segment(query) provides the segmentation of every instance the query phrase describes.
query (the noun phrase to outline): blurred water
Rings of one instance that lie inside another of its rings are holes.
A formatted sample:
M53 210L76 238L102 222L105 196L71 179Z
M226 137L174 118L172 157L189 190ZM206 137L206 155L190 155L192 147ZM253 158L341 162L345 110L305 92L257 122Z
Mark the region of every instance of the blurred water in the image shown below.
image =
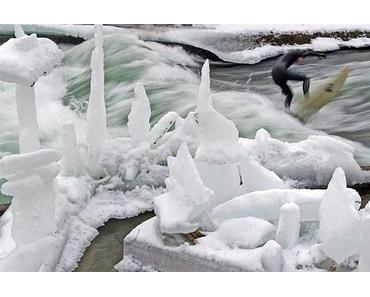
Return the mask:
M267 129L274 137L288 141L296 141L304 139L313 134L326 134L336 135L355 142L357 160L363 164L370 164L370 50L332 52L325 61L308 57L306 64L295 68L313 77L312 82L313 86L338 70L344 65L350 65L351 71L340 95L321 110L306 125L283 111L283 98L278 87L273 84L270 74L274 59L254 65L243 65L231 67L221 67L211 63L211 80L212 96L215 108L237 124L241 136L253 138L257 130L262 127ZM133 35L115 34L106 36L104 44L105 58L105 90L109 131L112 136L126 135L127 116L130 110L134 84L139 80L143 81L151 103L152 113L152 124L168 111L175 111L184 116L195 107L200 77L200 59L185 52L181 47L164 45L140 40ZM52 76L44 79L36 85L39 119L42 142L44 146L60 146L60 127L64 121L73 121L77 126L79 138L83 140L86 108L90 89L90 57L93 46L93 41L87 41L79 45L65 50L64 64ZM15 105L14 88L11 84L0 83L0 123L1 127L0 152L17 152L17 119ZM301 83L291 83L295 93L301 92Z

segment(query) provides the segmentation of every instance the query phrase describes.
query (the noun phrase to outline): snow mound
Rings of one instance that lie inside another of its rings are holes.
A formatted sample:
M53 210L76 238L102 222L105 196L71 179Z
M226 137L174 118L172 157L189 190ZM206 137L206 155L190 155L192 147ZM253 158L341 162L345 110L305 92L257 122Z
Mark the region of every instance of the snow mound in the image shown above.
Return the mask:
M253 249L264 245L268 241L274 239L275 235L276 229L272 224L267 221L258 218L252 217L248 217L246 218L230 219L223 222L216 231L211 233L207 236L209 241L212 238L216 239L223 243L226 246L230 248Z

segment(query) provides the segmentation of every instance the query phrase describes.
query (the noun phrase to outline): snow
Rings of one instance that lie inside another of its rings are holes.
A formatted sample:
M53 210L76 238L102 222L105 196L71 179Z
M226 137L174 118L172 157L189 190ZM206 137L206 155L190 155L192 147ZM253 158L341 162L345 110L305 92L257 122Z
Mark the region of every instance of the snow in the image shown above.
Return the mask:
M216 231L211 233L207 235L209 238L214 237L227 247L231 248L252 249L263 246L268 240L273 240L275 236L276 230L275 226L267 221L258 218L252 217L248 217L244 218L230 219L223 222Z
M212 211L211 218L220 223L231 218L239 218L251 216L271 221L272 220L278 220L280 216L280 209L283 204L290 202L295 202L300 208L301 212L300 221L316 221L320 218L318 212L325 190L292 189L270 189L272 190L261 191L257 191L236 197L226 202L215 207Z
M187 233L192 232L199 228L199 216L207 210L209 202L213 197L213 192L204 185L199 175L195 164L185 143L181 145L176 157L168 157L168 164L170 172L170 177L165 180L166 185L168 192L158 197L154 198L154 205L155 212L158 217L161 232L170 234L177 233Z
M60 63L63 55L62 51L57 46L53 41L45 38L37 38L36 33L29 36L25 35L18 38L12 38L0 46L0 80L12 83L16 83L27 87L31 86L42 76L50 72L54 67Z
M138 145L147 141L148 141L150 129L150 120L151 112L149 100L146 94L144 86L142 82L138 82L136 85L134 90L135 96L132 102L131 110L128 116L128 121L127 125L129 134L135 144Z
M285 142L272 138L266 130L261 129L256 132L255 141L240 139L241 143L247 151L251 158L256 160L263 166L273 171L284 180L298 180L301 186L311 187L326 186L329 182L334 171L337 167L341 167L345 171L348 184L358 184L370 182L370 172L362 171L354 157L354 147L332 136L312 135L305 140L295 143L291 143Z
M103 40L102 25L96 25L95 34L95 48L92 53L91 58L91 81L90 88L91 88L87 113L87 128L86 141L89 147L89 151L91 156L91 171L95 173L97 170L95 161L99 154L101 147L105 140L106 136L106 110L104 96L104 63Z
M334 173L332 178L325 193L319 210L320 218L320 225L319 234L322 244L322 248L325 253L339 264L357 253L360 241L360 230L361 226L359 212L358 214L361 198L355 190L347 188L345 174L342 168L337 168Z
M297 245L299 237L300 225L300 209L298 205L294 203L285 203L280 209L280 214L276 236L276 240L282 248L292 248Z

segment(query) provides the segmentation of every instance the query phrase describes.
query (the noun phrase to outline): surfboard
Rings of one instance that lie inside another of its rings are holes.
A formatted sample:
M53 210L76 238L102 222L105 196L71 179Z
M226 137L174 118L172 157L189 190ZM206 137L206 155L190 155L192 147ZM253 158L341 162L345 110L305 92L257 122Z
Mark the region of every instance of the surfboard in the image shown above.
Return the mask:
M308 97L302 97L298 99L294 109L293 114L301 120L305 121L317 112L334 98L338 94L342 87L348 75L349 71L349 67L345 66L338 72L324 81L324 82L317 86L311 89Z

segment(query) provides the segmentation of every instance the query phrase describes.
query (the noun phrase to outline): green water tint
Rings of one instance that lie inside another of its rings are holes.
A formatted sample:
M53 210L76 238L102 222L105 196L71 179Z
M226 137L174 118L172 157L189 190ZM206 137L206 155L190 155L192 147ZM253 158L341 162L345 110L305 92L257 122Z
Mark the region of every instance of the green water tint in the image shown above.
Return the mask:
M134 96L133 89L138 80L143 80L151 104L152 112L151 121L153 125L167 111L175 110L182 116L186 116L189 111L194 109L197 95L197 86L199 78L184 65L175 65L170 58L160 54L135 37L118 34L104 36L104 43L105 98L107 113L107 125L111 127L118 126L123 126L127 124L127 118L131 108L131 101ZM89 98L91 73L90 64L91 53L95 43L91 40L83 43L65 52L64 65L74 67L81 67L82 71L67 82L66 93L63 99L63 103L72 109L76 109L80 114L86 113ZM166 74L166 70L176 72L176 77ZM161 73L162 69L165 74Z
M5 195L0 192L0 205L9 204L11 201L12 197L10 196ZM0 179L0 189L2 185L3 184L7 181L4 179Z

